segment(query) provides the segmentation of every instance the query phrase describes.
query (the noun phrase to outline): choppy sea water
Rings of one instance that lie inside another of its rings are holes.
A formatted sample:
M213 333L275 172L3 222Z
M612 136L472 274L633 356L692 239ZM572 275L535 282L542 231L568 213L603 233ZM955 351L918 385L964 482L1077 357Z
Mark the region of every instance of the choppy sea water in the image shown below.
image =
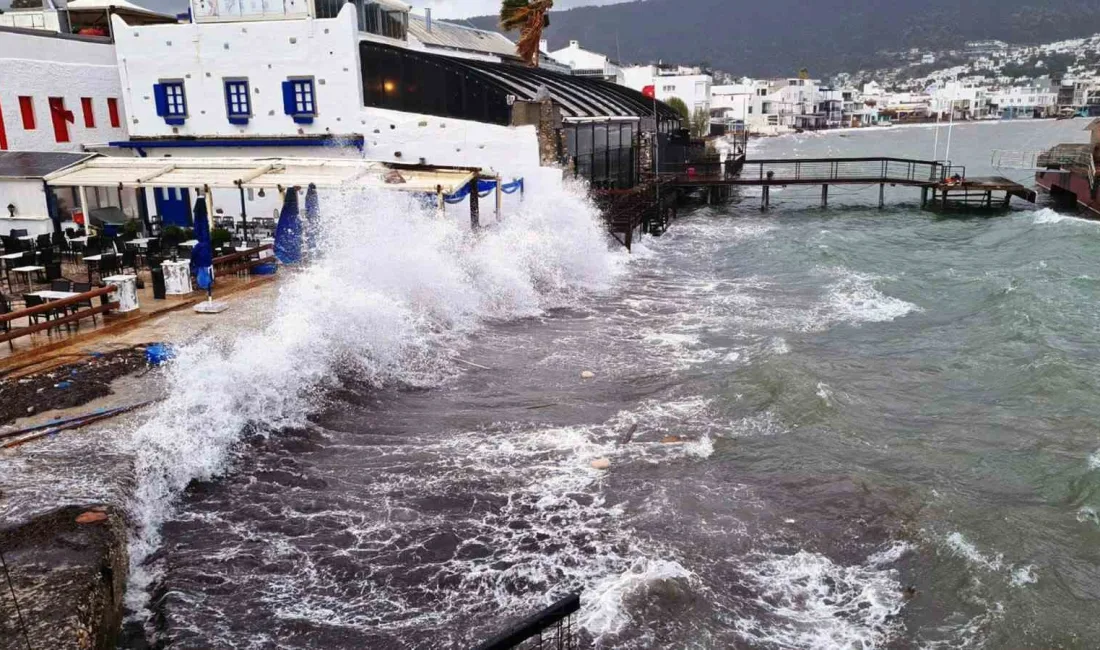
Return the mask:
M918 210L915 190L891 189L887 210L876 210L877 190L832 192L828 211L816 207L816 191L773 191L773 210L763 215L751 190L730 205L693 209L660 239L646 239L631 256L609 249L591 208L572 193L533 201L477 241L407 204L329 196L332 212L359 216L332 224L324 260L285 283L268 326L235 339L194 342L169 373L171 399L131 434L136 462L133 619L149 641L173 648L463 648L565 593L582 589L583 642L591 647L928 648L1092 647L1100 638L1100 404L1096 397L1100 224L1040 205L992 218L943 218ZM755 144L757 155L890 155L930 157L931 130L901 130L782 138ZM959 126L953 132L952 159L980 171L994 148L1027 149L1081 138L1078 122ZM607 457L609 471L591 469L591 460Z

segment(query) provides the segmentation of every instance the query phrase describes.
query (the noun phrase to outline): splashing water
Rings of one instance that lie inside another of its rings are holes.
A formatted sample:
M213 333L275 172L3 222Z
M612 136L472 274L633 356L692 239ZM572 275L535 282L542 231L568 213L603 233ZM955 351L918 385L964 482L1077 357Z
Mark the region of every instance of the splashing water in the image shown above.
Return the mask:
M321 256L312 264L283 279L268 325L225 342L207 338L185 347L167 371L168 397L130 439L136 482L131 508L135 529L131 543L131 584L127 595L130 609L141 612L153 576L142 565L160 543L160 527L173 513L173 504L190 482L213 479L229 469L234 448L248 429L264 434L287 427L307 425L306 417L327 385L339 372L373 384L398 383L423 386L438 383L451 372L448 362L466 335L486 320L533 316L545 308L566 304L578 294L608 288L622 267L624 256L611 251L596 212L578 186L532 193L502 221L474 235L459 217L439 217L407 195L389 192L322 195Z

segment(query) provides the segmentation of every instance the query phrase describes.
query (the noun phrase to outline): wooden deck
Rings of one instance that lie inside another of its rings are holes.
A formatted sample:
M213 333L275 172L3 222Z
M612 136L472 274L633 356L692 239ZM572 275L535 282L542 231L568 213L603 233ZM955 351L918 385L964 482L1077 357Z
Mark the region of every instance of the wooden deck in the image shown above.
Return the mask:
M727 168L717 163L688 163L669 177L674 186L689 190L744 186L762 186L762 208L769 207L772 186L818 185L822 187L821 201L824 207L828 202L828 188L833 185L879 185L879 207L884 207L886 185L921 189L921 207L938 210L990 210L1007 208L1013 196L1029 202L1036 201L1036 192L1004 177L967 178L965 167L939 161L885 157L848 157L815 159L773 159L745 160L738 174L731 174Z
M48 333L41 332L15 339L10 347L7 343L0 344L0 371L17 367L34 366L40 370L47 361L63 349L84 345L127 331L147 321L177 310L186 309L205 299L205 293L197 291L185 296L170 296L161 300L154 299L149 271L144 268L138 272L146 287L138 290L139 310L126 313L112 313L100 316L95 323L90 317L80 321L79 328L66 329L65 325ZM215 297L222 297L259 286L273 280L275 276L230 275L218 278L215 288ZM62 270L65 278L77 281L86 281L86 267L82 264L74 264L66 262ZM23 294L48 288L48 285L32 284L16 284L9 296L18 300ZM12 328L27 325L23 321L15 320Z

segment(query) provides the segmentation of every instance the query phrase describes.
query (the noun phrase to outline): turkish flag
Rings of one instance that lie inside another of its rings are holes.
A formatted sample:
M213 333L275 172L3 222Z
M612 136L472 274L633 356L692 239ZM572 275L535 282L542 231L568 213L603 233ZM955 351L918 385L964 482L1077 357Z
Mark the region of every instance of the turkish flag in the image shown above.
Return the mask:
M648 85L643 87L642 94L646 97L651 99L655 99L655 85Z

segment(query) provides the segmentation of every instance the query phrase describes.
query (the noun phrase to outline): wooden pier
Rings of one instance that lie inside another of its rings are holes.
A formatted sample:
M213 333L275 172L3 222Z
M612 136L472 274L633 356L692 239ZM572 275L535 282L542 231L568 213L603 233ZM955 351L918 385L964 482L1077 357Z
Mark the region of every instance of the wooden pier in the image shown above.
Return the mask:
M967 178L965 167L946 162L887 157L851 157L847 158L745 160L739 167L739 173L730 173L728 165L708 162L684 164L671 175L670 181L674 187L692 191L704 190L709 200L715 197L714 188L729 188L743 186L763 187L761 199L763 209L770 207L771 188L777 186L806 185L820 185L822 206L828 206L829 187L836 185L879 185L879 208L885 207L885 189L887 185L920 188L922 208L945 211L956 210L974 211L1007 209L1013 196L1034 203L1036 192L1006 178L1000 177Z

